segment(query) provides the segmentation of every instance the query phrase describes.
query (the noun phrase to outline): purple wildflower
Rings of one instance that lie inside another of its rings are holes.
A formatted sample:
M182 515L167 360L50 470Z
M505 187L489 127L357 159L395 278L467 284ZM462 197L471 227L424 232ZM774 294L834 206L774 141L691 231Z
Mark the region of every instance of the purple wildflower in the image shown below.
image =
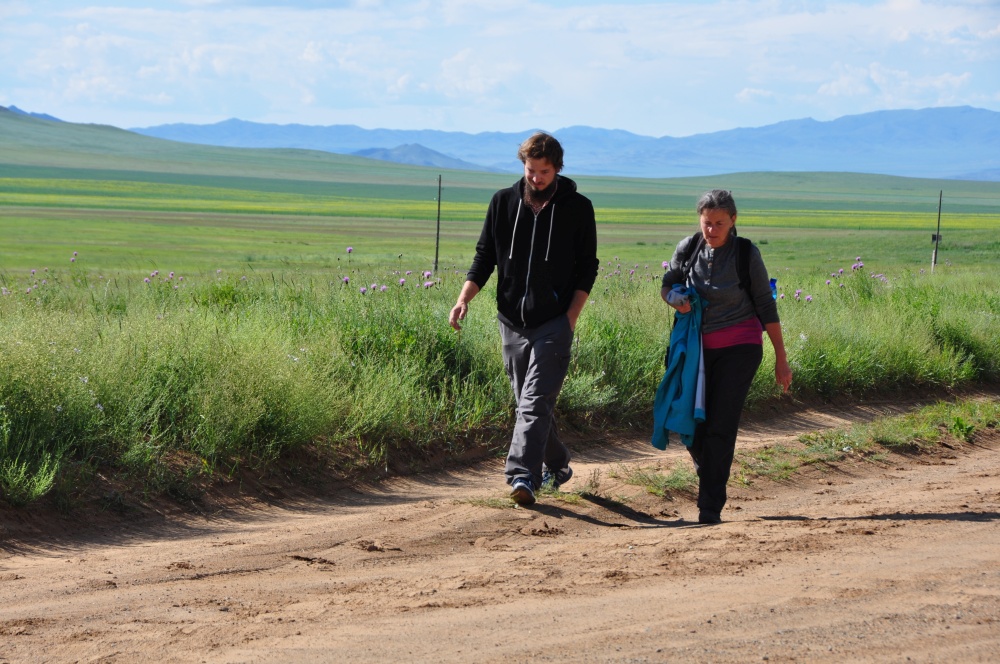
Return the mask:
M811 295L807 295L805 299L807 302L811 302L812 300L812 299Z
M665 270L669 268L669 261L663 261L662 264L663 269Z
M400 286L404 286L406 282L405 278L400 278L399 280L399 284Z
M366 289L363 285L359 290L362 295L366 294L367 292L367 287Z
M350 254L353 252L353 247L349 246L346 249L347 253Z
M827 279L825 283L827 284L825 285L831 285L831 280Z
M423 285L424 288L429 288L434 286L436 282L432 281L426 281Z
M382 292L386 292L384 291L388 290L388 286L384 285L383 284L380 288L381 293Z
M425 279L429 279L431 278L433 273L430 271L425 271L423 274L423 275Z
M74 257L78 255L78 252L76 251L74 251L72 255L74 256Z
M412 271L410 270L408 270L404 273L408 276L412 274Z
M346 276L342 278L342 280L344 284L348 284L349 282L349 277Z
M842 275L844 271L843 268L840 268L837 273Z
M785 298L785 294L783 293L782 292L779 296L779 299L783 299Z
M150 283L150 278L146 277L145 279L144 277L144 283Z
M71 257L70 261L72 262L70 263L75 262L76 258L75 257Z

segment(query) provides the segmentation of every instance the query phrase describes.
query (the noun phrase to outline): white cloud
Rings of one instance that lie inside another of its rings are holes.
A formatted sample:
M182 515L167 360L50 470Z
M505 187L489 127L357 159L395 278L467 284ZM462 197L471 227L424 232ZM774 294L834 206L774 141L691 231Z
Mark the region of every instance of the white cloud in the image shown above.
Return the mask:
M431 126L476 131L590 124L659 135L677 135L810 116L822 119L884 107L973 103L996 107L1000 73L1000 9L995 2L801 0L637 2L490 0L416 0L370 1L158 0L143 8L92 6L56 0L42 4L5 3L0 13L0 87L11 103L27 103L58 116L131 125L149 124L136 118L174 112L177 118L238 116L265 121L301 121L377 123L399 127Z
M845 67L836 78L820 85L817 91L819 95L831 97L856 97L870 94L873 90L872 80L868 68Z
M321 48L315 41L309 41L306 45L302 53L301 58L304 62L311 64L321 64L324 60L324 56Z
M772 92L773 91L753 88L745 88L736 93L736 99L741 102L748 103L763 99L773 99L776 95Z
M144 95L143 100L158 106L164 106L173 104L175 100L174 97L163 92L155 94Z
M435 88L447 97L455 98L470 95L475 99L479 99L496 91L499 87L513 83L515 78L521 70L517 64L499 62L471 48L465 48L442 61L440 68L440 79Z

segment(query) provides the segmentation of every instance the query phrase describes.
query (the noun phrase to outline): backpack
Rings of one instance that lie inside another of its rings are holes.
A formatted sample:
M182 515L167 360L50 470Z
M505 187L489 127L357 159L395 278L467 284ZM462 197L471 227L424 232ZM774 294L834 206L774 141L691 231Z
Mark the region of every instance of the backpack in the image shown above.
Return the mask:
M752 243L749 239L734 235L736 242L736 266L740 288L749 293L751 283L749 263ZM687 283L694 260L704 243L704 236L699 232L693 235L685 253L681 258L681 267L685 283Z

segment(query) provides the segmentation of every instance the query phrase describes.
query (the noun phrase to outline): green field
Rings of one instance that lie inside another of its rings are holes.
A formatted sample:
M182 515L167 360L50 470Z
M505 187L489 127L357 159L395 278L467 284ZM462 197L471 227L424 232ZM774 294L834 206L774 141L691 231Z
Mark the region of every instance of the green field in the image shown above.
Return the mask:
M352 245L352 266L398 265L400 252L411 269L425 269L434 263L438 171L345 156L299 150L242 150L182 144L145 137L108 127L47 122L0 112L0 251L0 271L62 265L78 250L80 264L97 271L182 270L192 272L223 270L340 270ZM741 208L740 225L744 235L766 244L769 261L794 270L838 261L862 247L876 249L886 265L929 266L932 234L936 228L938 192L944 190L941 257L961 266L988 263L1000 247L994 237L1000 226L1000 183L925 180L841 173L751 173L665 180L577 177L580 189L594 201L598 218L602 258L644 265L664 261L678 239L696 227L692 206L702 191L718 186L732 189ZM515 180L517 176L451 171L443 173L441 256L445 263L466 266L491 193Z
M462 335L445 324L467 270L490 195L517 175L444 172L439 271L427 278L435 253L437 171L309 151L224 149L165 142L106 127L47 122L0 112L0 429L0 493L9 503L24 504L52 491L69 501L79 478L101 471L137 479L155 490L174 491L193 475L266 466L291 451L311 445L339 459L382 467L504 439L511 417L511 395L501 366L490 285L475 303ZM784 297L779 303L798 397L960 388L1000 380L1000 183L935 181L836 173L753 173L666 180L576 177L597 208L601 273L577 330L573 364L559 403L560 415L575 424L647 425L671 321L658 297L660 266L679 239L697 229L693 203L709 187L731 187L741 208L739 231L757 243ZM765 361L750 394L754 407L774 400L773 355L766 344ZM939 190L945 191L939 263L932 276L929 270Z

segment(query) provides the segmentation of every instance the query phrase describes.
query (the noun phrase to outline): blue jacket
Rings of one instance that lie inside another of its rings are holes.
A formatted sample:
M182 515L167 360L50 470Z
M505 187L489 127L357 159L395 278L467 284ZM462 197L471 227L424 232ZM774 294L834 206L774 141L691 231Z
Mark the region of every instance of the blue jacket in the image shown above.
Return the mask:
M684 315L675 311L675 323L670 338L666 370L655 397L653 410L654 418L653 447L664 450L669 442L669 432L673 431L679 434L682 443L689 448L692 444L696 425L705 420L704 403L704 374L701 353L701 336L702 302L694 288L685 288L680 285L673 287L687 293L692 310Z

